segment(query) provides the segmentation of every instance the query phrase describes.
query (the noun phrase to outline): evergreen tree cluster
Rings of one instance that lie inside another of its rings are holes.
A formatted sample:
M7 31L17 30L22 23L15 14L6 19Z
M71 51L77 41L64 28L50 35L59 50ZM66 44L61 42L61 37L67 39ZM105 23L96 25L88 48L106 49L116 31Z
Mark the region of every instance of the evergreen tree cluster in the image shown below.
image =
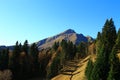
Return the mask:
M56 55L51 64L47 72L47 78L50 79L58 74L61 68L61 62L60 64L61 59L61 55L60 51L57 51Z
M65 59L70 60L74 59L74 58L76 54L76 47L77 46L73 45L74 44L70 41L66 44L66 50L63 48L61 49L64 49L63 51L65 51L66 51L66 52L65 57ZM63 47L65 45L61 46Z
M5 50L1 50L0 53L0 70L3 70L8 69L9 57L9 50L7 49L3 49Z
M94 63L90 60L89 60L86 68L86 72L85 74L88 80L119 80L120 78L120 71L119 66L120 68L120 62L117 54L119 53L120 49L120 29L117 34L116 31L114 23L112 19L109 20L107 19L104 25L101 34L99 31L98 34L96 41L96 52L97 58L95 62Z
M78 58L79 60L79 58L83 58L87 56L88 50L87 52L88 47L87 43L83 42L81 42L77 47L77 52L79 53L76 54Z
M50 79L58 74L59 74L60 68L61 70L64 65L65 65L65 61L72 60L73 60L76 54L76 45L75 45L70 41L67 42L66 40L62 40L62 42L61 43L57 42L54 43L53 48L54 51L52 51L56 53L55 57L52 61L51 65L50 65L48 70L47 73L47 78ZM59 49L62 48L61 50Z
M86 69L85 73L88 80L91 80L91 75L93 68L93 64L92 60L89 59Z
M66 61L72 60L77 56L75 55L81 54L79 55L82 59L82 56L84 56L87 54L83 51L86 49L85 42L83 45L81 42L79 46L75 45L70 41L62 40L62 42L61 43L57 42L55 42L52 48L48 49L44 49L40 51L38 51L38 48L36 44L34 43L30 45L29 45L27 40L26 40L23 45L17 41L14 47L14 49L10 54L9 49L1 50L0 53L0 70L10 69L12 72L12 79L15 80L26 80L30 78L34 78L39 77L42 79L46 79L45 78L49 79L53 77L58 74L59 74L60 69L62 69L65 64ZM48 69L48 66L49 62L51 61L52 55L54 55L55 52L56 54L56 55L49 67Z
M57 42L54 43L53 48L54 51L52 51L56 53L56 54L53 60L52 61L52 62L48 69L47 74L47 78L50 79L58 74L59 74L60 70L64 67L66 61L70 61L75 59L77 55L77 58L79 55L79 58L84 58L85 57L87 52L86 51L87 48L86 43L81 42L79 45L75 45L70 41L62 40L61 43Z
M76 49L77 51L76 45L75 45L70 41L67 42L66 40L62 40L62 43L61 41L60 45L62 48L62 53L64 54L65 58L65 60L73 60L76 54Z
M38 71L39 73L39 68L38 55L39 51L38 53L38 49L35 43L30 46L28 45L28 41L26 40L22 46L20 42L20 45L17 40L15 47L14 45L14 50L12 51L12 55L9 55L9 49L1 50L0 53L0 70L10 69L12 71L13 79L14 80L21 80L30 78L38 76L39 75Z

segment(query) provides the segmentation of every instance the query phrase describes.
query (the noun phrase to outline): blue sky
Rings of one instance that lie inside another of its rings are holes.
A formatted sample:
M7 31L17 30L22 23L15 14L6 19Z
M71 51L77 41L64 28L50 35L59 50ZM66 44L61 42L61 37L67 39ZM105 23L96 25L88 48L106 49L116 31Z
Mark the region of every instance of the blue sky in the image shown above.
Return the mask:
M17 40L22 43L27 39L29 42L30 43L35 42L44 38L49 37L61 32L65 31L65 30L70 28L75 30L78 33L82 33L86 36L89 35L95 38L96 38L97 32L101 30L107 18L109 19L112 17L114 21L117 30L120 26L120 4L119 6L120 0L0 0L0 45L14 45Z

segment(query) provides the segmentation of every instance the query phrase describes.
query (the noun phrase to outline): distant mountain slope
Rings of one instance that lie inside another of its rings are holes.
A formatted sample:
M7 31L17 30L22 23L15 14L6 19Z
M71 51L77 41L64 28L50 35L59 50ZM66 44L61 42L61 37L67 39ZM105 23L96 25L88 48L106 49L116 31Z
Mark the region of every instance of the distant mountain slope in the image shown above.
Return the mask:
M61 42L63 39L67 41L71 41L75 44L78 44L83 41L84 42L92 42L94 39L92 37L88 36L87 37L82 34L79 34L74 31L75 30L69 29L65 31L52 37L46 38L37 42L36 41L39 50L45 48L53 47L51 46L55 43L53 42ZM14 46L6 46L2 45L4 46L0 46L0 50L3 49L9 48L11 50L15 49L14 48Z
M9 50L13 50L14 48L14 46L8 46L2 45L4 46L0 46L0 50L9 48Z
M52 37L47 38L39 41L37 43L39 49L47 48L52 46L54 43L55 42L61 42L64 38L64 40L71 41L75 44L78 44L83 41L84 42L93 41L93 38L89 36L87 37L86 38L83 34L79 34L77 33L73 30L71 29L69 29L59 34Z

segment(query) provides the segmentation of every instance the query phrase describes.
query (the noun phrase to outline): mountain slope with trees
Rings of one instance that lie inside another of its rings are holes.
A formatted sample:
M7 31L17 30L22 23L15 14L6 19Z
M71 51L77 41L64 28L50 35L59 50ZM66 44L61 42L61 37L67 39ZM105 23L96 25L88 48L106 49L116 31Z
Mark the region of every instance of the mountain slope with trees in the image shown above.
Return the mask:
M65 31L52 37L47 38L39 41L38 40L37 45L39 48L40 49L51 47L52 47L52 45L56 42L61 42L63 40L70 41L74 44L79 44L81 42L93 42L94 40L92 37L88 36L87 37L82 34L79 34L74 31L75 30L69 29Z
M107 19L103 27L101 32L98 32L98 34L96 40L93 40L90 36L86 37L81 34L77 34L75 31L70 29L64 32L50 38L47 38L36 43L34 43L30 45L29 44L27 40L22 44L17 41L15 45L11 51L11 48L9 47L2 46L0 49L0 79L5 80L5 78L11 80L31 80L29 79L35 80L35 78L37 78L41 80L48 80L52 79L54 80L59 78L63 80L66 78L66 79L71 80L80 80L78 79L87 80L119 80L120 78L120 68L119 70L120 64L120 28L117 32L115 27L114 22L111 17L110 21Z

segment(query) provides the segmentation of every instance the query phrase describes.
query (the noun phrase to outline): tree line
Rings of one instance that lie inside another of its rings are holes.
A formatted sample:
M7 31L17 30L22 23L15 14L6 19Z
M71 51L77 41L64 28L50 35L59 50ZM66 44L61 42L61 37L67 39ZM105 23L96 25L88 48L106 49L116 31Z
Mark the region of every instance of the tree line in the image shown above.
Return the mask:
M96 45L96 55L97 57L95 62L94 62L90 59L88 62L86 69L85 74L88 80L119 80L120 78L120 61L118 56L120 49L120 28L117 33L114 23L114 20L113 22L112 18L109 20L107 19L102 29L102 32L98 32L97 38L95 43Z
M87 50L88 46L87 43L82 42L78 45L73 44L71 41L62 40L61 43L57 42L55 42L52 48L53 48L53 50L56 54L55 58L53 59L51 64L48 69L47 76L48 79L50 79L58 74L59 74L61 69L65 67L63 66L67 64L64 62L69 61L76 59L80 59L85 57L89 54L87 54Z
M13 80L26 80L31 78L35 78L38 77L42 79L40 80L49 79L50 79L56 75L60 73L59 72L64 66L66 61L72 60L76 58L78 59L83 58L87 55L87 43L82 42L78 45L73 44L71 41L62 40L61 42L55 42L53 46L52 47L47 49L43 49L39 51L36 43L29 45L27 40L26 40L23 45L17 41L12 52L9 51L9 49L6 49L0 50L0 70L2 71L8 69L10 69L12 73L12 76L11 76ZM55 53L55 57L52 59L52 57ZM49 64L51 60L52 60L51 64L49 66Z
M22 46L20 42L20 45L17 40L15 47L14 45L14 51L13 49L12 54L9 54L9 49L1 50L0 53L0 70L10 69L12 71L13 77L12 75L13 80L15 80L28 79L30 77L38 76L39 69L38 54L38 49L35 43L33 44L29 47L28 43L27 39Z

